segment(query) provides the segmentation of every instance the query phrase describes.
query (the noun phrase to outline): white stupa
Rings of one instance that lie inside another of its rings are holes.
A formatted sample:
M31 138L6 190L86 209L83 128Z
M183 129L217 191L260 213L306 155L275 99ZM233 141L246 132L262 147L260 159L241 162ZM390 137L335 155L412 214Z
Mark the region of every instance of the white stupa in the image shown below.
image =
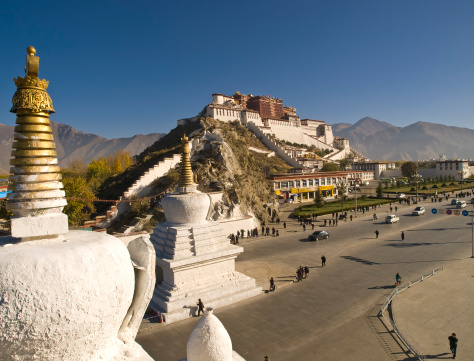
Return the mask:
M153 360L134 340L146 308L153 292L155 259L154 249L148 239L141 237L127 244L110 235L83 231L68 231L68 219L61 211L66 204L49 117L54 112L51 99L46 91L49 82L38 78L39 58L35 56L36 50L30 46L27 51L26 77L14 79L17 86L11 111L17 114L11 164L11 195L8 200L8 208L13 212L11 236L0 238L0 361L57 361L61 360L76 361L148 361Z
M150 238L156 250L157 282L150 307L163 314L167 323L173 322L187 318L196 314L196 303L200 297L205 305L216 308L231 304L261 294L262 288L257 286L254 279L235 271L235 259L244 249L239 246L231 245L227 236L219 223L207 220L211 202L209 196L196 190L191 169L189 145L186 135L182 140L182 160L177 193L162 198L162 205L167 221L156 225Z
M204 316L198 321L191 334L188 340L187 347L187 358L180 361L245 361L239 354L232 350L232 342L229 335L224 326L217 317L213 314L212 309L209 309L204 312Z

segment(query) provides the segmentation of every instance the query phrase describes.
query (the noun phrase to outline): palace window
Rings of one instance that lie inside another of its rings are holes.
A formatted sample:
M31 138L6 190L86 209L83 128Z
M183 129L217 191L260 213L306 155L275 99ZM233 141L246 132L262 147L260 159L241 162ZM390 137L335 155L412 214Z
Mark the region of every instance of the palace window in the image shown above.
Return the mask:
M296 182L296 187L300 187L300 182L298 179Z
M306 187L307 185L307 180L302 180L303 187Z

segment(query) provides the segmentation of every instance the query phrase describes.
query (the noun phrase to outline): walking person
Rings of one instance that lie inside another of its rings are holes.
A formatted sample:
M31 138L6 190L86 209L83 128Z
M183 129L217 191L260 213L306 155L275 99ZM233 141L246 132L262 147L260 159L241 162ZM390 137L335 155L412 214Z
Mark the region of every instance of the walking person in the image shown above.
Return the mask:
M321 258L322 264L322 266L323 268L326 264L326 258L323 254Z
M404 241L405 237L404 232L403 230L401 233L401 240Z
M270 280L270 287L269 292L274 292L276 289L273 277L271 277Z
M396 275L396 285L397 287L400 286L402 279L401 275L398 273Z
M374 232L376 236L377 239L379 236L379 231L378 230L374 230L376 231Z
M203 314L204 312L204 305L201 299L199 297L197 305L198 307L198 315L196 316L200 316L201 311Z
M456 357L456 355L458 339L456 336L456 333L452 333L452 335L448 337L449 342L450 346L450 349L453 354L453 359L457 358Z
M304 268L305 277L306 279L309 275L309 267L306 265Z

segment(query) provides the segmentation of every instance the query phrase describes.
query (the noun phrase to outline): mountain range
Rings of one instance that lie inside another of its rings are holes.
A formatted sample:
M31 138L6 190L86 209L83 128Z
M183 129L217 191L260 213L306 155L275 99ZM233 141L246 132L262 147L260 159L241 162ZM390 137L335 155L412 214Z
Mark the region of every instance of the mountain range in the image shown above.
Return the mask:
M121 150L128 152L133 156L139 154L149 146L166 134L159 133L153 133L145 135L137 135L127 138L119 138L109 139L96 135L79 131L69 125L61 124L51 121L51 125L54 136L59 162L61 166L66 166L72 161L78 159L88 163L93 159L109 156ZM14 131L14 126L9 126L0 124L0 174L8 174L10 167L9 163L12 147Z
M419 160L438 159L441 154L445 154L447 158L474 158L474 130L471 129L425 122L419 122L403 127L398 127L391 124L368 117L364 117L354 124L338 123L332 125L334 135L349 139L351 147L355 149L370 159L391 161L402 160Z

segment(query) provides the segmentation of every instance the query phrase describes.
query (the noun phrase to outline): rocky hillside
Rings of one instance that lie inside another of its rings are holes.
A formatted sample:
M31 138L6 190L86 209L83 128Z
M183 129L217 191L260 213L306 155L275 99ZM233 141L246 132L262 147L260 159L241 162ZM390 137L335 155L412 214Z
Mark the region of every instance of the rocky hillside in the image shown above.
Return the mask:
M224 201L219 204L220 209L216 209L213 218L217 220L218 214L226 213L231 216L237 207L244 213L251 212L261 220L269 220L269 214L265 205L275 200L270 181L266 178L271 173L288 171L290 167L280 158L276 156L268 157L268 149L258 140L256 136L239 122L231 123L224 123L209 118L183 126L179 126L147 149L137 157L137 163L121 174L107 180L99 190L98 197L102 199L117 199L133 182L142 172L167 155L179 152L180 138L185 134L199 139L199 144L192 152L192 167L199 190L205 192L220 191L224 192ZM160 185L160 180L156 180L158 190ZM255 151L249 148L256 148L263 152Z
M140 153L147 147L163 136L161 133L154 133L146 135L137 135L127 138L123 138L107 139L94 134L81 132L66 124L59 124L52 121L51 124L57 149L58 157L61 166L67 166L71 161L79 159L89 163L92 159L113 154L120 150L124 150L132 155L136 155ZM10 168L9 162L13 140L14 126L7 126L0 123L0 174L8 174Z
M333 125L334 135L349 138L351 146L369 158L377 160L418 160L438 158L441 153L445 154L448 158L471 158L474 153L474 130L425 122L418 122L405 127L398 127L366 116L353 125L349 126L345 123Z

